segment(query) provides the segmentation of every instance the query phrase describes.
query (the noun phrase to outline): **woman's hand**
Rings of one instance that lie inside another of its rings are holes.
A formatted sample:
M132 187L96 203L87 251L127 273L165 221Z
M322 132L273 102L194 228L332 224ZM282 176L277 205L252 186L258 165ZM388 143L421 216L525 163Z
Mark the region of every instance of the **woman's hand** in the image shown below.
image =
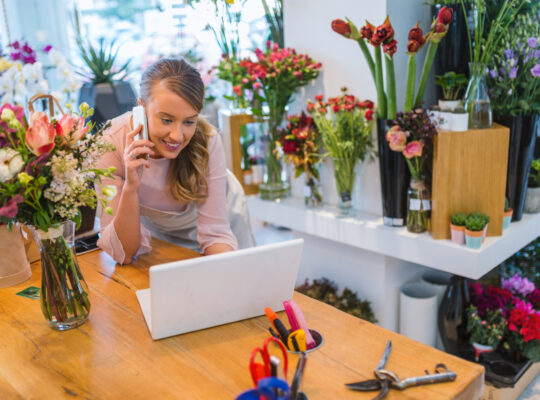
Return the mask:
M150 164L147 157L155 154L152 149L154 145L150 140L140 139L134 139L140 132L143 126L139 126L127 135L125 151L123 156L125 168L125 181L124 186L133 189L138 189L143 171L143 167L149 168Z

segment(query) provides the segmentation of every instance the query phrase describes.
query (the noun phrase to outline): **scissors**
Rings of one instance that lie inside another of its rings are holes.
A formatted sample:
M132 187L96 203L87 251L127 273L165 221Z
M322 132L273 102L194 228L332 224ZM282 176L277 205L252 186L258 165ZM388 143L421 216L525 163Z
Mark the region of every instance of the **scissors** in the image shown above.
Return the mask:
M248 390L240 394L235 400L290 400L290 389L288 383L282 379L274 377L267 377L259 380L255 389Z
M268 349L269 345L273 344L278 346L282 354L282 360L283 378L286 379L288 364L287 351L282 342L274 337L268 337L265 341L262 347L257 347L251 353L249 366L251 374L255 387L257 387L260 380L272 376L272 365L271 354L269 354ZM254 361L259 353L262 357L263 363ZM272 356L273 361L278 357ZM275 371L278 376L280 371Z

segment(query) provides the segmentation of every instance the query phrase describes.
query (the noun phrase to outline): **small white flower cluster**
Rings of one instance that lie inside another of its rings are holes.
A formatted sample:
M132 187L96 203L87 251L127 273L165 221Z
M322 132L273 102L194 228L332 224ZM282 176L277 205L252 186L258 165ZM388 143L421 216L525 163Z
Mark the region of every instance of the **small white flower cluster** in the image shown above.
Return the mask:
M0 103L9 103L19 105L25 105L26 98L38 93L47 93L49 88L48 83L44 76L41 62L36 62L32 64L23 64L19 61L9 61L4 58L0 59Z
M66 101L68 102L75 98L77 92L81 86L81 80L78 78L73 69L61 52L54 48L52 48L48 53L48 58L51 63L57 70L57 75L61 82L61 87L60 89L61 93L52 93L60 102L62 102L64 94L66 95Z
M82 162L82 170L89 170L96 167L99 160L102 155L110 151L114 151L114 145L111 143L103 140L103 137L101 136L96 140L93 136L87 135L79 144L79 151L81 152Z

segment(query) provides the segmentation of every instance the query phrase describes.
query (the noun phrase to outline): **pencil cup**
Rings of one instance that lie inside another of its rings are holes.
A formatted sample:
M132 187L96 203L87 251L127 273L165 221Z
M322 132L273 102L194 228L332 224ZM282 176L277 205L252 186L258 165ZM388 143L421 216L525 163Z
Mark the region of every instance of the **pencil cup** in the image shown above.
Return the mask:
M312 348L308 350L306 350L306 354L307 353L311 352L320 348L324 342L324 338L321 333L315 330L311 329L309 329L310 332L312 337L315 342L315 347ZM297 354L301 354L302 352L287 349L289 353ZM291 330L289 330L289 333L294 332Z

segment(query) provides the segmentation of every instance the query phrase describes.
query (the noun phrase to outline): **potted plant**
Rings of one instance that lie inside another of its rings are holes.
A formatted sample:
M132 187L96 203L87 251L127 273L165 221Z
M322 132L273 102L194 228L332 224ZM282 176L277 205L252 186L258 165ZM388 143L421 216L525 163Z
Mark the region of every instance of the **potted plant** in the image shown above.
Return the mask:
M507 229L510 225L513 211L512 208L509 207L509 203L507 198L505 198L505 202L503 218L503 229Z
M540 158L531 161L531 168L528 183L528 187L526 193L524 209L526 213L540 213Z
M480 213L474 213L467 216L465 227L466 247L473 249L479 249L483 241L484 230L486 226L485 220Z
M453 131L462 132L467 131L468 127L468 114L463 106L459 105L454 108L452 113L451 120L451 130Z
M468 82L464 74L457 74L453 71L449 71L442 75L436 75L435 84L441 87L443 94L443 99L439 99L438 103L442 110L452 112L460 103L459 94L466 86Z
M467 215L463 213L456 213L451 216L451 221L450 225L452 242L462 245L465 244L465 226Z
M476 306L470 305L467 309L467 331L470 335L469 340L475 351L475 361L479 362L479 355L482 353L494 351L503 338L505 330L506 322L501 309L491 310L486 310L483 316L480 315Z

